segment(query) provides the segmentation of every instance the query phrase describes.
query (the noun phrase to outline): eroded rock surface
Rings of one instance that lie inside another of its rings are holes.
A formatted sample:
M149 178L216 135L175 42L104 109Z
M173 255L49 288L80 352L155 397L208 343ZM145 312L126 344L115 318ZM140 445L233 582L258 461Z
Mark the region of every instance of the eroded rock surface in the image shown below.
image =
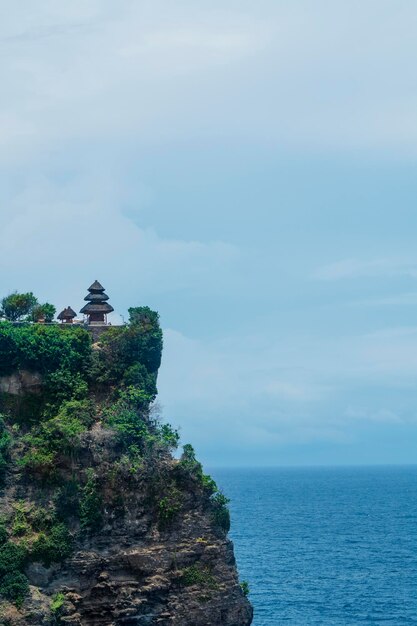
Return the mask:
M252 609L239 584L232 544L225 532L214 523L210 504L197 480L181 472L178 461L164 456L156 463L133 474L114 475L114 442L109 432L97 426L84 439L78 466L66 467L63 471L82 472L81 464L95 467L100 480L100 490L103 500L104 518L99 528L82 532L75 523L72 528L75 543L72 555L61 564L30 563L25 571L30 583L30 593L20 610L7 603L1 605L0 624L18 626L63 624L75 626L122 626L139 625L180 626L249 626L252 621ZM26 481L24 473L16 470L8 477L6 488L0 503L2 511L11 514L24 495L26 508L34 510L54 495L54 488L45 485L42 492L43 502L38 501L39 492ZM171 520L162 526L158 514L158 506L166 485L175 485L180 506ZM56 619L51 612L51 603L61 593L65 600Z
M42 385L42 378L39 373L22 370L7 376L0 377L0 393L9 394L13 396L18 396L30 393L40 393Z

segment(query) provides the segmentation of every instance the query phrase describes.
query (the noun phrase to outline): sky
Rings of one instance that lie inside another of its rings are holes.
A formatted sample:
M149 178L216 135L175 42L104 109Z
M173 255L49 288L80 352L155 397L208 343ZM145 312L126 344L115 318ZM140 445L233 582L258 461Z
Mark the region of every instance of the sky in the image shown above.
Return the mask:
M417 5L414 0L256 0L175 0L74 0L64 3L53 0L0 1L0 297L12 291L34 291L40 300L80 310L88 286L97 278L105 286L117 314L114 323L126 318L128 306L148 305L160 312L165 348L159 379L159 400L165 418L180 429L183 443L191 442L207 466L378 464L417 463L417 183L416 168L417 152Z

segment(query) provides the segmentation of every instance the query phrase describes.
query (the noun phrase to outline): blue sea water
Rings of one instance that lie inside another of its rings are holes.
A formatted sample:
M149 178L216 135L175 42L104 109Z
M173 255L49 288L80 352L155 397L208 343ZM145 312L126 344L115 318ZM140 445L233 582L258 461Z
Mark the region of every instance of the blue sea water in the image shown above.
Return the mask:
M373 468L233 469L211 471L212 475L231 499L232 527L230 535L233 541L241 579L249 582L255 614L253 626L278 626L282 625L311 626L341 626L370 625L397 626L417 624L417 467L379 467Z

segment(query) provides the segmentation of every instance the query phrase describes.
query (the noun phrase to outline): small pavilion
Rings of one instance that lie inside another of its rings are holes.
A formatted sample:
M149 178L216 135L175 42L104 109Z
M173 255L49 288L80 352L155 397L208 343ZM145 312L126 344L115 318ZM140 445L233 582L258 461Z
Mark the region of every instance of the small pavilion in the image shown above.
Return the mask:
M69 306L62 311L61 311L57 317L61 322L62 323L70 323L72 324L74 319L76 316L76 312Z
M106 302L109 298L105 292L105 288L96 280L88 289L88 294L84 299L88 303L79 311L86 316L88 325L107 325L107 314L114 311L113 307Z

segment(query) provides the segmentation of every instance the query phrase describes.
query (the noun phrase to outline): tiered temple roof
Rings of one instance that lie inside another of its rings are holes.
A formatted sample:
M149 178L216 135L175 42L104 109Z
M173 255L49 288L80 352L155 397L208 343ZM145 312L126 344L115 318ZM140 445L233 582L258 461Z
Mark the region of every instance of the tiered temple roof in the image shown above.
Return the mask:
M87 303L81 310L80 312L88 317L88 323L106 323L106 317L108 313L114 311L113 307L107 303L108 297L103 286L96 280L89 288L87 296L83 299L87 301Z

